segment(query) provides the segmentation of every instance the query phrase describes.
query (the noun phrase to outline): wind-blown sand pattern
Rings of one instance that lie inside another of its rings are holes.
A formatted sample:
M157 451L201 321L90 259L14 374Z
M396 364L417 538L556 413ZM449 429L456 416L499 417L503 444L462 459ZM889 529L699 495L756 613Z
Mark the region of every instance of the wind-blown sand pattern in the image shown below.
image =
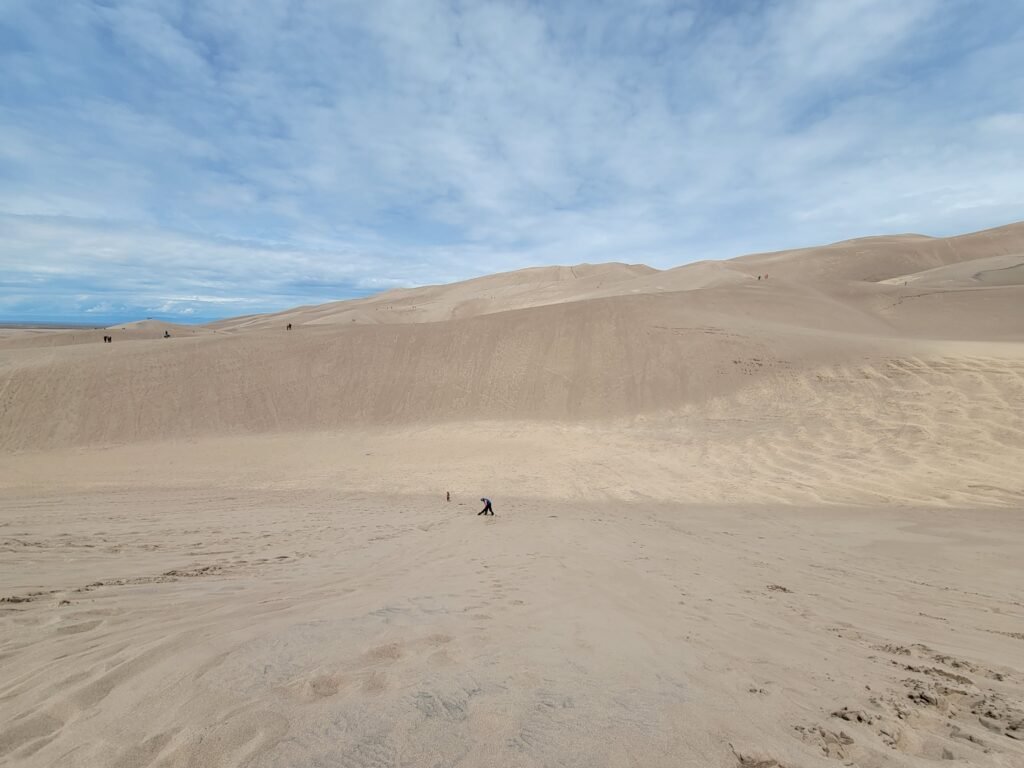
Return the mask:
M716 766L750 768L830 766L1024 766L1024 224L956 238L886 237L664 270L624 264L538 269L193 328L142 322L100 331L6 331L0 344L0 763L19 766ZM495 500L495 518L476 517L483 494Z

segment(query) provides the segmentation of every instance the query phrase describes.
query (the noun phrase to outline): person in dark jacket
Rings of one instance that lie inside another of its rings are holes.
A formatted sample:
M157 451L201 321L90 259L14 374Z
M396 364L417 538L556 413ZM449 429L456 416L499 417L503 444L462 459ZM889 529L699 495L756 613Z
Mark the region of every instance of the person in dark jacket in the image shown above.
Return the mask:
M489 515L493 516L494 514L491 501L486 498L481 498L480 501L484 503L484 508L477 515Z

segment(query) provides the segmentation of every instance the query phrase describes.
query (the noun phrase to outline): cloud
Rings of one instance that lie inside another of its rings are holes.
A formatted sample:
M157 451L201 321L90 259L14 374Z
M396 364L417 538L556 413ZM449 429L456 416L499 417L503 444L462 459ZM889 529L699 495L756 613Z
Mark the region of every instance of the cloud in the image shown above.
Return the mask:
M742 4L703 2L583 3L289 0L198 2L151 0L11 0L0 15L0 268L5 276L0 313L48 315L105 305L112 312L164 311L202 318L340 298L388 287L446 281L542 263L619 260L663 266L888 231L949 234L1018 220L1024 184L1020 105L1024 96L1024 8L926 0L904 2L799 0Z

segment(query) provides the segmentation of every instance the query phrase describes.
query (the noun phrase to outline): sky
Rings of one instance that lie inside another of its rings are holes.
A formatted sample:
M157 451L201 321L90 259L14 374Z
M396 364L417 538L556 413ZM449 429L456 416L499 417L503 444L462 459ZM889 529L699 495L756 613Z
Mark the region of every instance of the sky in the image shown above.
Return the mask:
M121 321L151 316L187 322L321 303L398 287L446 282L534 265L618 261L660 267L884 233L958 234L1024 219L1024 0L760 0L496 2L413 0L0 0L0 320Z

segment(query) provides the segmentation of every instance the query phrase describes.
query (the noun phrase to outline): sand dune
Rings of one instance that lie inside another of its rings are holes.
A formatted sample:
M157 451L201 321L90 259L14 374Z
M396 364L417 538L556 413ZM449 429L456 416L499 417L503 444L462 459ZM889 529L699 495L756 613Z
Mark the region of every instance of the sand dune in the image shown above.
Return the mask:
M388 765L609 766L890 765L1019 765L1021 717L1020 606L1014 591L1024 539L1001 512L958 512L784 507L754 509L502 499L495 520L475 519L470 501L316 490L256 491L217 485L182 493L158 489L8 498L0 579L27 602L4 605L0 754L14 765L201 766Z
M14 332L7 335L0 334L0 349L21 349L102 343L103 336L111 336L115 342L163 339L165 333L171 334L172 338L211 335L214 330L199 326L185 325L154 320L144 320L110 326L105 328L87 329L27 330Z
M769 280L782 280L839 290L847 283L874 283L924 270L977 259L1021 253L1024 246L1024 223L1020 223L952 238L933 238L917 235L857 239L820 247L752 255L723 262L698 262L662 272L643 265L615 264L584 264L573 267L543 267L484 277L449 285L390 291L368 298L293 309L279 313L224 320L209 326L219 330L243 330L280 328L287 324L398 323L433 322L601 297L695 290L756 281L757 274L768 274Z
M977 351L958 347L955 354L985 359L990 341L1006 342L998 353L1012 368L1021 357L1024 326L1020 286L1011 283L1015 255L975 256L986 242L999 252L1024 239L1024 227L1015 226L971 236L927 241L903 238L871 239L820 249L823 267L809 269L806 281L786 277L811 257L804 250L717 264L701 263L663 272L625 265L533 269L444 287L419 289L206 328L173 327L173 339L162 339L164 324L140 323L113 330L116 342L129 337L139 344L81 345L56 355L27 338L4 342L0 447L21 450L207 436L475 419L586 420L672 412L758 391L761 409L821 378L823 370L842 365L889 372L891 361L917 360L926 346L925 366L941 365L943 340L978 341ZM903 279L881 283L838 279L851 271L838 256L866 244L868 256L850 255L860 270L875 271L879 253L888 247ZM1016 379L980 365L977 375L1012 401ZM905 270L941 258L956 264L918 273L913 283ZM770 263L774 272L763 282L737 268ZM970 276L978 288L968 291L952 275ZM977 281L972 275L1004 274L999 283ZM375 314L379 322L351 322ZM741 411L757 405L736 401Z
M1021 252L1024 235L1024 222L949 238L935 238L917 235L859 238L822 247L800 249L746 256L735 259L731 263L779 277L803 281L818 281L822 280L879 282L896 276L975 259Z
M583 264L570 267L540 267L478 278L454 284L411 289L397 289L364 299L336 302L313 307L302 307L278 313L227 320L212 324L212 329L229 330L280 327L290 322L315 325L350 323L393 323L432 322L577 300L587 294L607 289L613 294L621 292L616 288L658 271L646 266L610 263L597 265Z
M893 285L913 284L915 288L924 287L957 288L995 286L1015 286L1024 284L1024 252L1013 254L1003 254L958 262L888 279L882 282Z
M109 330L0 334L0 763L21 766L619 766L802 768L816 766L1024 765L1024 522L1024 223L953 238L883 237L661 270L626 264L547 267L194 327L144 321ZM494 498L497 517L476 518L476 498Z

